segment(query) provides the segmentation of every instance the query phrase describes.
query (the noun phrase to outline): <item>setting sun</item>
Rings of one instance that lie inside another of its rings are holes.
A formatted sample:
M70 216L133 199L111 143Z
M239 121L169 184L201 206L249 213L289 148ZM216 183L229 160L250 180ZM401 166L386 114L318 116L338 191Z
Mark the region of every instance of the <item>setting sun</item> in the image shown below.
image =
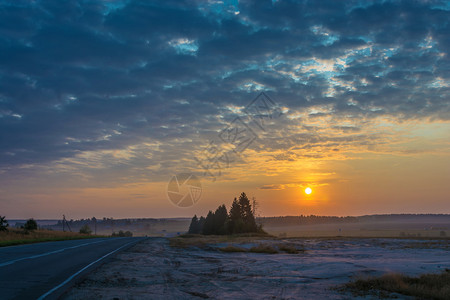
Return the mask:
M305 193L309 195L310 194L312 193L312 189L308 187L305 189Z

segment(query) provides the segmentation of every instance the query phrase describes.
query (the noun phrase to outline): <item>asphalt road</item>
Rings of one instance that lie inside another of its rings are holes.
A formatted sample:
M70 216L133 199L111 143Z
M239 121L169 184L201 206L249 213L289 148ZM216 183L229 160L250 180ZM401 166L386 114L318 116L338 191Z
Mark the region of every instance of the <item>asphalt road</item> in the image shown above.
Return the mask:
M91 239L50 242L0 248L0 299L54 299L64 291L75 280L118 252L142 240L144 238L97 238Z

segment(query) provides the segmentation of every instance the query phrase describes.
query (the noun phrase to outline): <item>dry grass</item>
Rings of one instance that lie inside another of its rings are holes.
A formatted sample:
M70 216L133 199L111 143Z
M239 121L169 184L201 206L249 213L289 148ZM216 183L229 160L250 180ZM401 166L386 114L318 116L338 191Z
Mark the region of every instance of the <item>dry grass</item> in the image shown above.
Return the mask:
M67 232L48 230L40 229L38 230L28 231L20 229L9 229L8 231L0 232L0 246L7 246L49 241L68 240L73 239L94 238L99 236L82 234L71 232Z
M281 252L291 254L297 254L306 250L300 249L292 243L276 243L280 240L273 236L265 234L251 234L229 235L197 235L187 234L185 235L177 236L169 239L169 245L172 247L182 248L195 247L206 249L217 249L221 251L230 253L235 252L247 252L273 254ZM249 249L237 246L241 244L255 243L259 241L261 242ZM227 244L226 246L218 248L210 247L215 244ZM271 242L273 240L273 245Z
M355 295L360 295L375 294L381 297L389 297L389 293L397 293L422 299L449 299L450 291L450 269L447 269L439 274L424 274L418 277L411 277L400 274L387 274L380 277L377 277L365 279L359 279L344 286L344 290L350 290Z
M189 247L198 247L202 248L208 245L222 243L246 243L255 241L263 239L272 239L276 238L270 235L266 234L254 233L256 234L248 234L226 235L196 235L190 234L182 235L175 237L169 239L169 245L172 247L184 248Z
M232 245L228 245L228 246L220 248L219 249L220 251L225 252L230 252L228 253L235 252L247 252L247 249L239 247Z
M295 245L291 244L277 244L279 251L285 252L289 254L298 254L300 252L305 252L305 250L303 249L298 249Z
M258 253L274 254L278 253L278 250L273 247L272 245L268 244L257 244L259 245L250 248L249 252Z

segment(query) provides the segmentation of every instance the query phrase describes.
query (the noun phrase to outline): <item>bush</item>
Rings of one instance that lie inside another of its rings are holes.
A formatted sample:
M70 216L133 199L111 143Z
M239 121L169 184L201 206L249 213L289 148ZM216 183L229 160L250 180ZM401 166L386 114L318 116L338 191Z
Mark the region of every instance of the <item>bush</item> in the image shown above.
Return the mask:
M91 234L92 232L92 231L88 225L86 224L84 225L83 225L79 231L79 233L84 234Z
M24 226L24 229L27 230L37 230L38 226L37 227L37 222L33 219L32 218L28 220L27 221Z
M124 232L124 231L121 230L117 233L113 232L112 235L112 237L132 237L133 235L133 233L129 231Z
M2 217L0 215L0 231L7 231L8 229L9 224L8 223L6 219L5 220L6 216Z

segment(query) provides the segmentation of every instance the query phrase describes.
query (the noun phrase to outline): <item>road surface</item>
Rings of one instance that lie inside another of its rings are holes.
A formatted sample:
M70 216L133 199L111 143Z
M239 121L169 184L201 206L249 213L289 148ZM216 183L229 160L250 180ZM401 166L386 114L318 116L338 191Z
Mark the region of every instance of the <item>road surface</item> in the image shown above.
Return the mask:
M90 239L50 242L0 248L0 299L54 299L59 295L79 276L91 270L105 259L126 248L142 240L144 238L96 238Z

